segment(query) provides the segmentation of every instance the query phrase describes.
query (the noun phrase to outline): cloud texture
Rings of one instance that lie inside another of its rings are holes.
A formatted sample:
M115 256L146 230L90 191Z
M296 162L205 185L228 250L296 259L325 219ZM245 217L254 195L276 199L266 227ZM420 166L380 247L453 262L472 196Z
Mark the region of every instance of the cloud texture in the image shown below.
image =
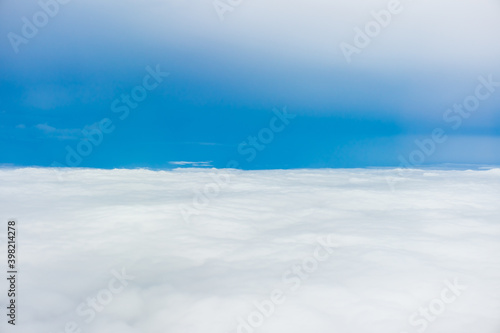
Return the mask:
M72 170L32 169L0 170L1 221L16 217L19 223L20 265L19 322L15 332L64 332L65 326L74 321L83 332L159 333L312 332L320 333L339 332L410 333L426 327L426 332L471 332L496 333L500 328L500 241L500 211L498 207L500 171L340 170L238 171L222 172L231 182L216 187L214 179L215 170L180 169L172 171L76 169ZM133 279L92 317L87 303L89 298L104 297L105 291L120 286L115 277L124 269ZM194 198L209 186L213 192L208 202L201 203L188 221L182 218L180 207L192 207ZM249 326L249 322L259 323L258 306L263 308L262 323L257 327ZM276 298L276 291L281 291L280 301L271 307L269 301ZM428 321L419 309L431 309ZM77 309L86 310L87 316L77 314ZM2 230L2 249L6 238Z

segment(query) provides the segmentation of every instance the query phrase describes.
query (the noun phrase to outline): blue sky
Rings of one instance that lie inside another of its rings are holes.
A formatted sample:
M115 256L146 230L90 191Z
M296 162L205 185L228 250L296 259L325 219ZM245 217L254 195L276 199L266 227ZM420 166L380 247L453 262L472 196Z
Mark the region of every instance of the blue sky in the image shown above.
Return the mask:
M235 160L242 169L393 166L399 166L403 157L412 165L453 163L478 164L500 164L498 150L500 134L500 87L491 92L483 84L480 104L467 117L453 111L444 119L447 110L474 97L482 81L500 82L500 44L497 36L500 26L500 2L487 0L458 4L453 1L401 1L397 11L364 48L347 60L341 48L342 42L355 46L356 27L363 29L389 8L391 1L374 0L359 2L314 0L309 2L244 0L220 17L212 1L149 0L141 1L69 1L65 4L47 0L26 4L5 0L0 7L0 165L72 166L105 168L124 167L170 168L180 166L211 166L222 168ZM111 107L114 101L141 89L146 76L152 75L146 68L168 73L124 119ZM93 143L82 131L96 129L102 120L109 120L113 129ZM78 148L91 147L91 152L76 163L68 163L68 149L78 152ZM28 38L23 35L23 25L42 19L37 32ZM428 143L436 129L442 130L443 142ZM285 109L291 115L288 123L273 119ZM13 42L13 34L26 40L22 43ZM50 14L43 23L42 6ZM259 145L250 144L253 136Z

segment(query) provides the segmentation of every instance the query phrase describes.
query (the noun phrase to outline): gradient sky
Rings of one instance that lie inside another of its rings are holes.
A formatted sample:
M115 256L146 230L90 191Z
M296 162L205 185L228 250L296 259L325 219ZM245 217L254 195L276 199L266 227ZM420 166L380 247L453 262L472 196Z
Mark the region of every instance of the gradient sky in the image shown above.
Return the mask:
M10 0L1 0L0 8L0 164L19 166L139 167L168 168L180 166L202 166L227 167L229 161L237 161L237 167L242 169L396 166L420 149L414 140L428 140L436 128L441 129L448 138L422 160L422 164L500 164L500 118L499 114L500 88L480 103L478 109L453 129L455 123L442 119L446 111L476 92L480 76L500 81L500 2L491 0L457 1L449 0L401 1L400 10L370 43L347 63L340 46L343 42L353 44L356 26L362 29L373 19L371 12L386 9L390 1L369 0L363 1L334 0L288 1L243 0L220 18L211 0L70 1L55 8L51 0L26 3ZM112 106L114 101L143 83L148 67L170 73L122 120ZM252 147L249 137L267 134L278 109L296 116L260 148ZM44 18L38 14L45 3L54 13L26 42L13 47L12 34L23 37L24 22ZM113 128L97 146L90 143L82 130L96 127L104 119L109 119ZM78 145L91 145L92 152L75 163L67 163L68 149L78 152Z

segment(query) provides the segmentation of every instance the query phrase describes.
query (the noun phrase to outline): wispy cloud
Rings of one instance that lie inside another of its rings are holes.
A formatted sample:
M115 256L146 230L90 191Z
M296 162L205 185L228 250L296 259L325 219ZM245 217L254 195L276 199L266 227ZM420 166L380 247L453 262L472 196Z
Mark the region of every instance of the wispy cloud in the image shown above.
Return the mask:
M38 124L34 127L39 130L49 137L56 138L62 140L76 140L80 138L81 136L81 130L79 129L59 129L49 125L46 123L42 124Z
M211 167L212 165L212 161L202 161L198 162L184 161L173 161L168 163L171 163L169 164L180 166L203 167Z

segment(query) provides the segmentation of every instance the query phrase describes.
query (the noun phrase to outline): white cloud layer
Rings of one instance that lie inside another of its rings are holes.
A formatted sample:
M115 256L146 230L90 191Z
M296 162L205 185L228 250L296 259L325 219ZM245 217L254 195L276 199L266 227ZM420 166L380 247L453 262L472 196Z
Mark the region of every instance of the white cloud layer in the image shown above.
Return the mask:
M2 332L40 333L63 332L66 324L74 321L83 332L164 333L236 333L239 317L248 323L248 317L259 320L254 302L270 307L271 294L279 289L283 294L273 312L259 328L241 328L239 332L328 333L334 332L413 333L426 326L426 332L497 333L500 329L500 212L498 205L500 190L500 168L486 171L348 170L232 171L229 184L223 185L187 224L183 219L178 205L190 206L197 193L214 184L214 170L181 169L167 172L142 170L34 169L0 170L0 220L16 217L19 223L20 265L19 321L15 329L6 328L4 314L0 325ZM92 317L86 299L109 294L114 298ZM118 293L108 293L121 286L115 276L123 269L133 277ZM1 230L1 248L5 249L5 230ZM76 314L78 308L88 311L86 316ZM5 297L2 290L0 298L3 310ZM387 181L395 186L392 192Z

